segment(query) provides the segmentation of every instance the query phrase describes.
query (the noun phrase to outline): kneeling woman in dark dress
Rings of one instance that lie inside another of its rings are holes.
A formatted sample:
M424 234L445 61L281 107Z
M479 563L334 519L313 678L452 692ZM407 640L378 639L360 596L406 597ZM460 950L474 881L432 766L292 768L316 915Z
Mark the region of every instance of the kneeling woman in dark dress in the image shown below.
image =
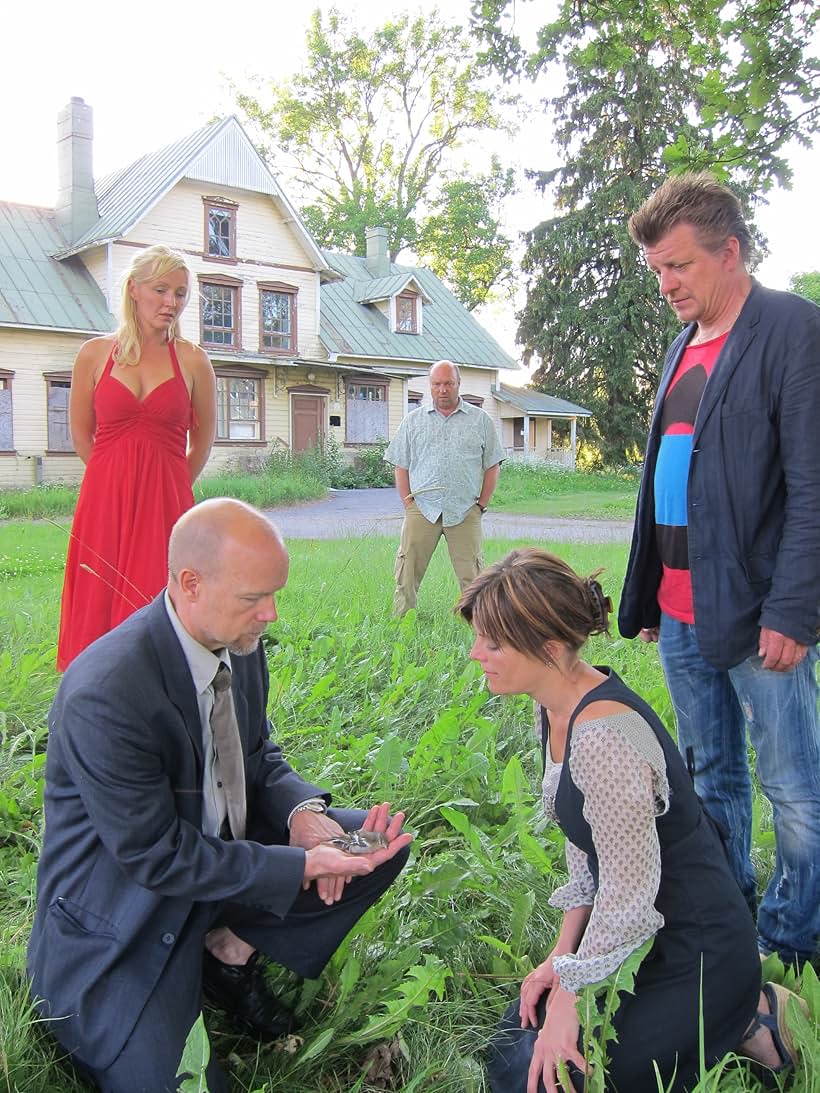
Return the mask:
M686 1091L696 1084L699 1066L699 1017L702 1004L707 1067L732 1050L778 1071L793 1065L795 1048L786 1025L787 990L772 983L762 988L754 922L728 865L720 835L697 798L683 760L657 715L609 668L592 666L577 655L589 635L607 631L610 606L595 578L583 579L558 558L538 549L517 550L485 571L464 591L457 609L476 631L471 656L480 663L493 694L529 694L540 704L545 756L543 795L546 812L565 833L568 882L553 893L549 903L565 912L557 941L546 959L523 980L519 1000L510 1006L490 1050L489 1070L495 1093L553 1093L558 1087L557 1067L563 1059L577 1089L583 1088L584 1056L575 992L610 975L645 941L655 939L637 974L632 995L623 993L613 1021L618 1040L608 1042L607 1088L622 1093L657 1093L655 1062L665 1090Z

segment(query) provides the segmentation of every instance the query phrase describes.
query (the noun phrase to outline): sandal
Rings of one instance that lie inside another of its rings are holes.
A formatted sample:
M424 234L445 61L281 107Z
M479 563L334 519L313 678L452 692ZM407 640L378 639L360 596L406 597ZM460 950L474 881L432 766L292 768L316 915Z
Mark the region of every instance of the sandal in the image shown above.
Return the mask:
M800 1053L799 1049L795 1044L786 1021L786 1010L789 999L794 998L808 1019L809 1009L806 1001L781 985L769 982L763 985L762 989L770 1008L770 1014L765 1014L758 1012L744 1039L748 1039L762 1027L768 1029L781 1062L779 1066L766 1068L771 1072L777 1074L786 1072L796 1064Z

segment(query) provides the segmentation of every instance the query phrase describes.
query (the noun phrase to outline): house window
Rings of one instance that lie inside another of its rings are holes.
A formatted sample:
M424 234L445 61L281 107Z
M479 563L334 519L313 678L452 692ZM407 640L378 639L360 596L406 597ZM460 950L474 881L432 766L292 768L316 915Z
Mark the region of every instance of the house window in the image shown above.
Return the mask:
M524 447L524 417L513 419L513 449L516 451L523 451Z
M483 406L484 399L482 397L469 394L461 394L463 401L479 408Z
M74 448L69 425L69 399L71 384L71 373L55 373L45 376L47 388L47 447L49 452L73 452Z
M263 441L263 408L264 378L262 374L246 370L227 371L217 370L217 441L258 442Z
M396 331L401 333L418 334L417 309L417 294L399 294L396 300Z
M423 402L423 394L412 390L408 390L407 399L408 411L420 407Z
M388 436L388 399L386 383L375 382L368 378L348 380L346 394L346 443L373 443Z
M260 348L261 352L280 353L291 353L296 351L297 314L296 310L297 290L291 286L272 284L260 285Z
M386 399L386 386L379 384L350 384L348 390L348 398L363 401L382 401Z
M14 451L13 434L12 395L12 382L13 372L2 370L0 374L0 452Z
M240 347L240 318L239 314L241 282L220 278L201 282L201 340L203 345L224 347L236 349Z
M205 200L205 257L230 261L236 261L236 206L230 203L214 202Z

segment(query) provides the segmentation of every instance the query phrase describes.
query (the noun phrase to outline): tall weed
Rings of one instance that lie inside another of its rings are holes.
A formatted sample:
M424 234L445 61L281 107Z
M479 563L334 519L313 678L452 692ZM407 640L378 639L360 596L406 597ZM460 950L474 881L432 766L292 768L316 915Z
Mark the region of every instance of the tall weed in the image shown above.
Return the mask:
M406 810L415 838L410 866L344 942L319 980L300 982L282 969L270 974L274 989L295 1008L303 1025L293 1053L242 1036L220 1015L208 1011L202 1030L240 1088L258 1093L371 1093L378 1089L454 1093L485 1091L481 1057L496 1022L529 968L549 950L557 928L557 913L546 904L550 892L563 881L562 840L554 827L538 831L540 756L528 700L490 697L469 657L470 631L450 614L457 590L448 561L439 551L422 586L418 610L399 621L390 617L394 541L374 539L291 543L291 581L279 598L280 618L265 639L271 672L271 713L276 738L302 774L332 789L336 803L362 806L382 798ZM0 1082L1 1093L72 1093L80 1088L52 1043L33 1023L24 984L25 945L31 922L39 831L47 709L57 683L53 655L64 530L46 525L28 525L21 538L12 526L0 527L0 660L4 724L0 747L0 882ZM654 703L672 725L655 648L602 636L591 644L590 659L611 664ZM583 573L604 564L606 590L616 591L625 560L624 547L559 546L555 549ZM763 1090L758 1078L728 1063L705 1077L719 1093ZM791 1087L798 1093L818 1093L817 1030L800 1028L808 1062ZM801 981L817 1021L816 977ZM488 542L484 550L489 562L508 550L510 543ZM758 834L763 839L769 818L760 811Z

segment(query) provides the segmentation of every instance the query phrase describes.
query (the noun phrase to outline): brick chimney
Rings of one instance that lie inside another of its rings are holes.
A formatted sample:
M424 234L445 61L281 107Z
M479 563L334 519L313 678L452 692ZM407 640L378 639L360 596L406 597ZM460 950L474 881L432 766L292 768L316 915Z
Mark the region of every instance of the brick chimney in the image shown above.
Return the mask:
M93 110L79 97L72 97L69 103L59 112L57 124L58 176L58 192L56 208L57 223L68 243L73 243L97 221L99 216L94 188L92 159L93 147Z
M387 229L383 227L366 228L366 267L374 278L389 276L391 265L387 247Z

